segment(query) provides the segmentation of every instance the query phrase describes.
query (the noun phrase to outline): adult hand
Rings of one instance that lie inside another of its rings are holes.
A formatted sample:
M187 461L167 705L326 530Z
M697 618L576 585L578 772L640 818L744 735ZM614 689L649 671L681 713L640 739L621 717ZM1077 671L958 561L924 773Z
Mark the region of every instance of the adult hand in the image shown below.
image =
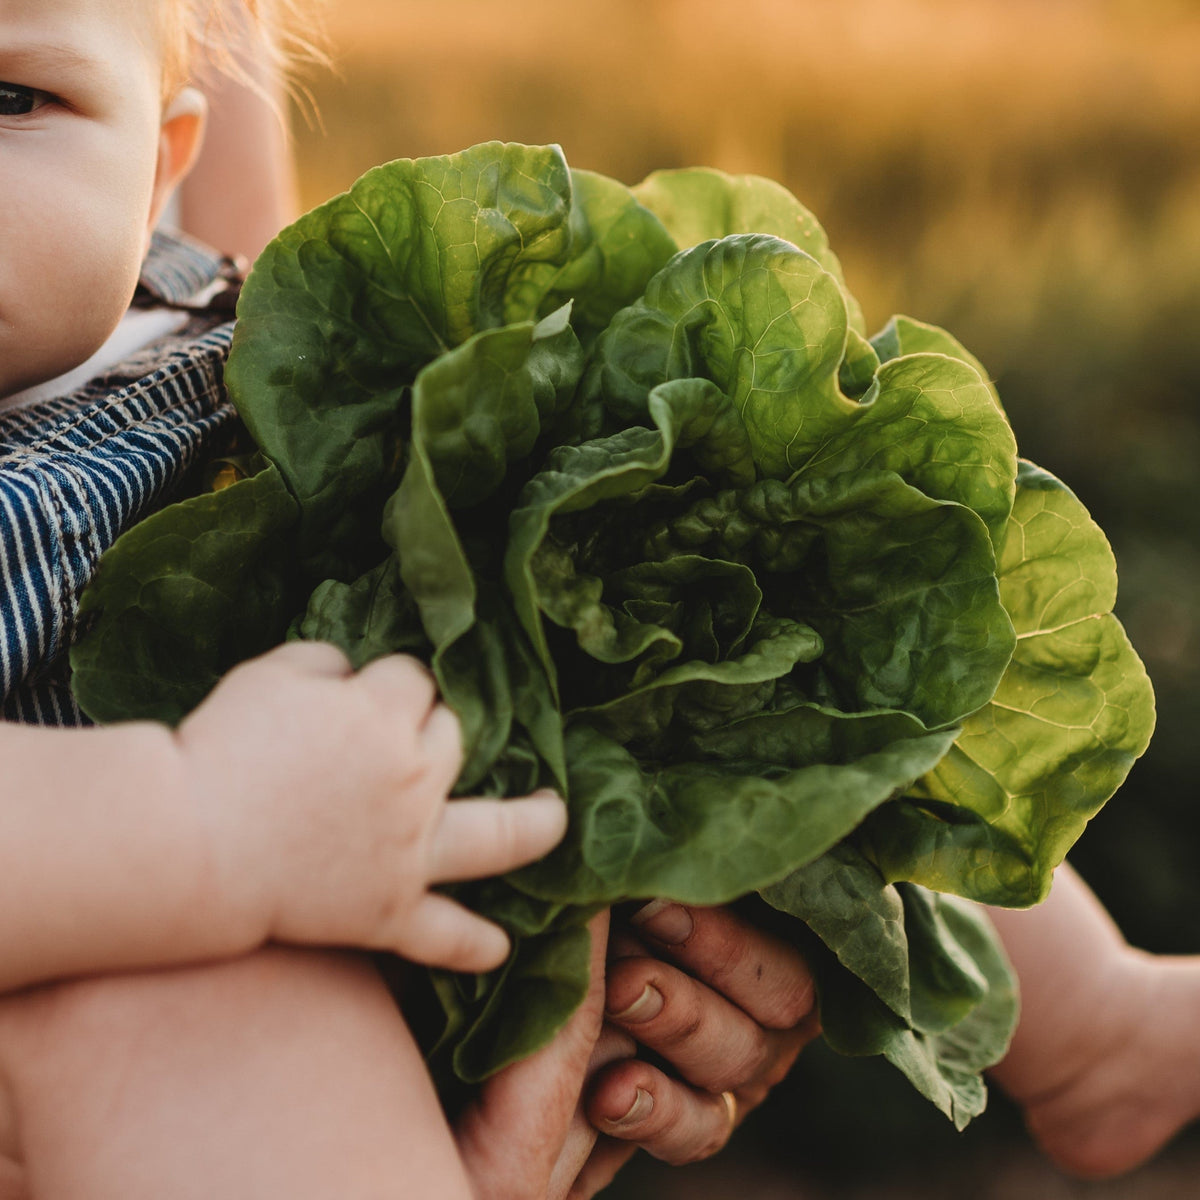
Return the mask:
M584 1112L581 1098L588 1075L618 1058L632 1056L635 1046L629 1036L603 1023L605 958L608 936L608 912L596 916L589 926L592 936L592 987L585 1001L552 1043L533 1056L509 1067L486 1082L454 1128L462 1158L478 1200L584 1200L595 1193L576 1186L599 1137Z
M801 1049L820 1032L812 977L800 954L791 946L747 923L727 909L706 909L654 902L632 916L629 930L615 930L610 940L606 1001L608 1027L623 1031L671 1065L670 1075L643 1059L622 1058L599 1068L588 1089L585 1111L602 1136L581 1170L573 1195L586 1198L605 1185L639 1147L673 1165L706 1158L724 1146L736 1124L788 1073Z
M591 1200L640 1147L669 1163L693 1162L717 1152L727 1141L737 1120L759 1104L789 1070L802 1047L819 1033L812 976L796 950L724 909L702 909L653 903L634 915L632 926L609 936L607 912L593 919L592 991L551 1046L491 1078L459 1121L455 1132L462 1157L480 1200ZM671 1067L671 1075L635 1055L639 1046L656 1054ZM604 956L608 949L606 989Z

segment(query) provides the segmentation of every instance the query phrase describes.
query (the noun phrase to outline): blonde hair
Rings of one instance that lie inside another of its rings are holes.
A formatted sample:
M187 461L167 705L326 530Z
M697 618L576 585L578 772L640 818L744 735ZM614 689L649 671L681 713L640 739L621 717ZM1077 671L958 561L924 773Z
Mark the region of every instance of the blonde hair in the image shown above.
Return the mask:
M163 82L164 94L169 95L199 72L216 70L255 87L266 73L293 85L297 68L304 63L326 61L318 19L318 0L152 0L158 6L164 65Z

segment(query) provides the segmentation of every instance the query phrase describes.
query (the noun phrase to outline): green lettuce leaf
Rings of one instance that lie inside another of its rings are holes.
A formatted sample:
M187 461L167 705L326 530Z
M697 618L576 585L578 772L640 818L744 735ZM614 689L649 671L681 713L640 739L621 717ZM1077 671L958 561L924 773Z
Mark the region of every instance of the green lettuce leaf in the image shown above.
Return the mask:
M998 566L1002 599L1015 624L1017 640L1012 660L992 700L968 719L953 749L911 794L913 799L890 806L868 825L871 853L889 879L905 879L990 903L1020 906L1039 902L1048 891L1054 869L1148 744L1154 717L1153 694L1145 670L1111 610L1116 596L1116 569L1108 543L1076 497L1051 474L1024 462L1019 473L1017 497Z
M731 400L742 421L760 474L783 478L802 464L830 431L844 422L856 407L838 388L838 370L848 344L846 302L837 280L810 257L781 239L759 235L740 235L703 243L678 255L651 280L642 299L618 313L597 342L594 360L583 385L583 403L599 397L607 411L623 425L643 419L651 390L668 380L698 377L712 380Z
M816 260L845 289L842 269L819 222L786 188L766 178L749 175L734 176L709 168L687 168L654 172L632 191L639 202L659 217L680 249L736 234L769 234L789 242ZM866 331L857 302L846 290L845 295L852 328L860 335Z
M871 405L854 405L809 464L786 481L769 480L712 494L647 490L665 476L679 448L694 457L695 392L660 384L646 400L657 434L640 426L551 453L546 468L529 482L512 517L505 575L520 619L553 681L560 674L543 619L573 630L585 657L564 659L581 690L604 698L647 685L647 670L675 659L684 647L674 629L634 615L624 598L633 568L648 561L677 563L689 555L694 576L701 560L749 566L773 616L820 635L821 648L809 679L793 679L815 701L835 703L852 713L874 708L910 711L929 728L954 723L989 700L1013 652L1012 625L998 597L992 541L977 509L996 520L1009 512L1011 489L1002 466L1012 460L1011 434L993 439L992 421L1003 421L977 379L960 381L963 365L943 357L918 356L882 369L898 379ZM964 420L952 443L962 446L963 463L924 464L904 437L932 430L935 445L946 441L934 419L896 418L891 434L881 435L887 403L911 413L913 395L948 404L947 425L972 394L983 421ZM715 420L704 425L706 438L728 446L728 433ZM637 664L634 672L597 672L591 661ZM939 369L960 387L934 388L929 378ZM726 401L716 388L701 392L717 412ZM678 602L693 609L701 596L694 586ZM672 666L672 684L690 667Z
M663 896L703 905L721 904L778 880L799 864L811 861L847 834L871 811L939 759L953 739L953 730L904 739L846 763L822 763L784 772L732 761L686 762L649 769L624 747L581 723L567 733L571 827L563 844L542 861L517 873L513 881L523 890L547 900L600 906L627 899Z
M298 509L277 471L271 466L220 491L199 495L152 515L122 536L106 555L82 599L77 619L87 632L71 650L72 688L81 707L97 722L155 718L175 725L204 699L228 669L280 642L302 596L295 563Z
M814 934L803 946L817 981L823 1034L835 1050L848 1055L882 1054L960 1129L984 1109L987 1097L980 1073L1004 1057L1017 1015L1016 981L983 914L969 904L907 884L887 885L871 862L846 841L816 861L762 892L767 903L804 921Z
M597 173L575 169L570 173L573 191L571 257L566 265L553 271L545 267L536 272L536 292L542 293L538 308L543 314L569 301L573 306L573 325L585 345L590 344L618 311L641 295L650 279L680 247L652 211L639 203L632 192L618 182Z
M703 170L658 173L636 188L568 167L559 148L487 143L454 155L386 164L288 229L262 255L245 287L226 379L259 456L248 479L166 508L118 540L85 595L73 661L79 703L97 719L182 718L233 664L289 637L330 640L358 666L398 650L428 662L465 735L457 794L519 795L549 784L566 794L572 821L562 846L525 870L451 890L514 935L510 962L486 976L430 975L435 1070L476 1081L548 1042L587 990L586 918L601 905L658 896L709 905L764 893L815 965L827 1038L844 1053L883 1053L959 1126L983 1106L981 1072L1002 1053L1016 1014L1012 980L993 932L964 898L1028 904L1147 742L1154 715L1150 684L1112 613L1116 577L1105 539L1065 486L1017 458L1014 437L983 366L946 331L899 316L869 340L836 258L812 215L775 183Z
M480 1000L468 1009L462 1032L455 1039L450 1062L458 1079L474 1084L543 1047L586 996L589 984L590 936L587 929L578 926L525 938L517 943L508 961L481 992Z

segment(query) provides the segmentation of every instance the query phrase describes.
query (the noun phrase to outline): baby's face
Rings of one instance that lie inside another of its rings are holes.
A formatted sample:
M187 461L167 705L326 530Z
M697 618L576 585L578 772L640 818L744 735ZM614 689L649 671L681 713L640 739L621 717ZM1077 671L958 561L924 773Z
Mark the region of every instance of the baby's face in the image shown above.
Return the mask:
M52 378L86 361L116 327L132 296L146 244L154 194L162 112L160 59L153 6L160 0L0 0L0 398Z

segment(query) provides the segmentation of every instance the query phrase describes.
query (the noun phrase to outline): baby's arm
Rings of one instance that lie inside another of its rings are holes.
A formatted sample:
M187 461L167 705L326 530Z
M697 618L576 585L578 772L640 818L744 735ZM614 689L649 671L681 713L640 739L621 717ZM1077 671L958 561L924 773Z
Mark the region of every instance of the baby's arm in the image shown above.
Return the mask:
M0 725L6 794L0 810L0 992L47 980L95 972L184 963L244 954L270 941L389 949L411 959L470 971L496 966L508 951L504 931L430 890L433 884L503 872L542 855L558 841L565 827L565 808L557 798L445 801L460 766L458 725L419 663L400 657L379 660L355 675L339 652L328 646L300 642L234 670L176 733L149 723L73 732Z
M1050 897L1044 904L1029 910L990 910L1016 971L1021 988L1021 1017L1010 1051L991 1076L1021 1105L1033 1134L1050 1157L1067 1169L1084 1176L1105 1176L1127 1170L1148 1158L1200 1112L1200 957L1156 957L1131 947L1086 884L1067 864L1058 870Z
M0 1196L48 1200L377 1200L410 1196L468 1200L471 1190L420 1054L383 981L364 958L350 953L273 946L237 959L180 968L108 975L31 988L0 999ZM5 1102L12 1112L6 1138Z

